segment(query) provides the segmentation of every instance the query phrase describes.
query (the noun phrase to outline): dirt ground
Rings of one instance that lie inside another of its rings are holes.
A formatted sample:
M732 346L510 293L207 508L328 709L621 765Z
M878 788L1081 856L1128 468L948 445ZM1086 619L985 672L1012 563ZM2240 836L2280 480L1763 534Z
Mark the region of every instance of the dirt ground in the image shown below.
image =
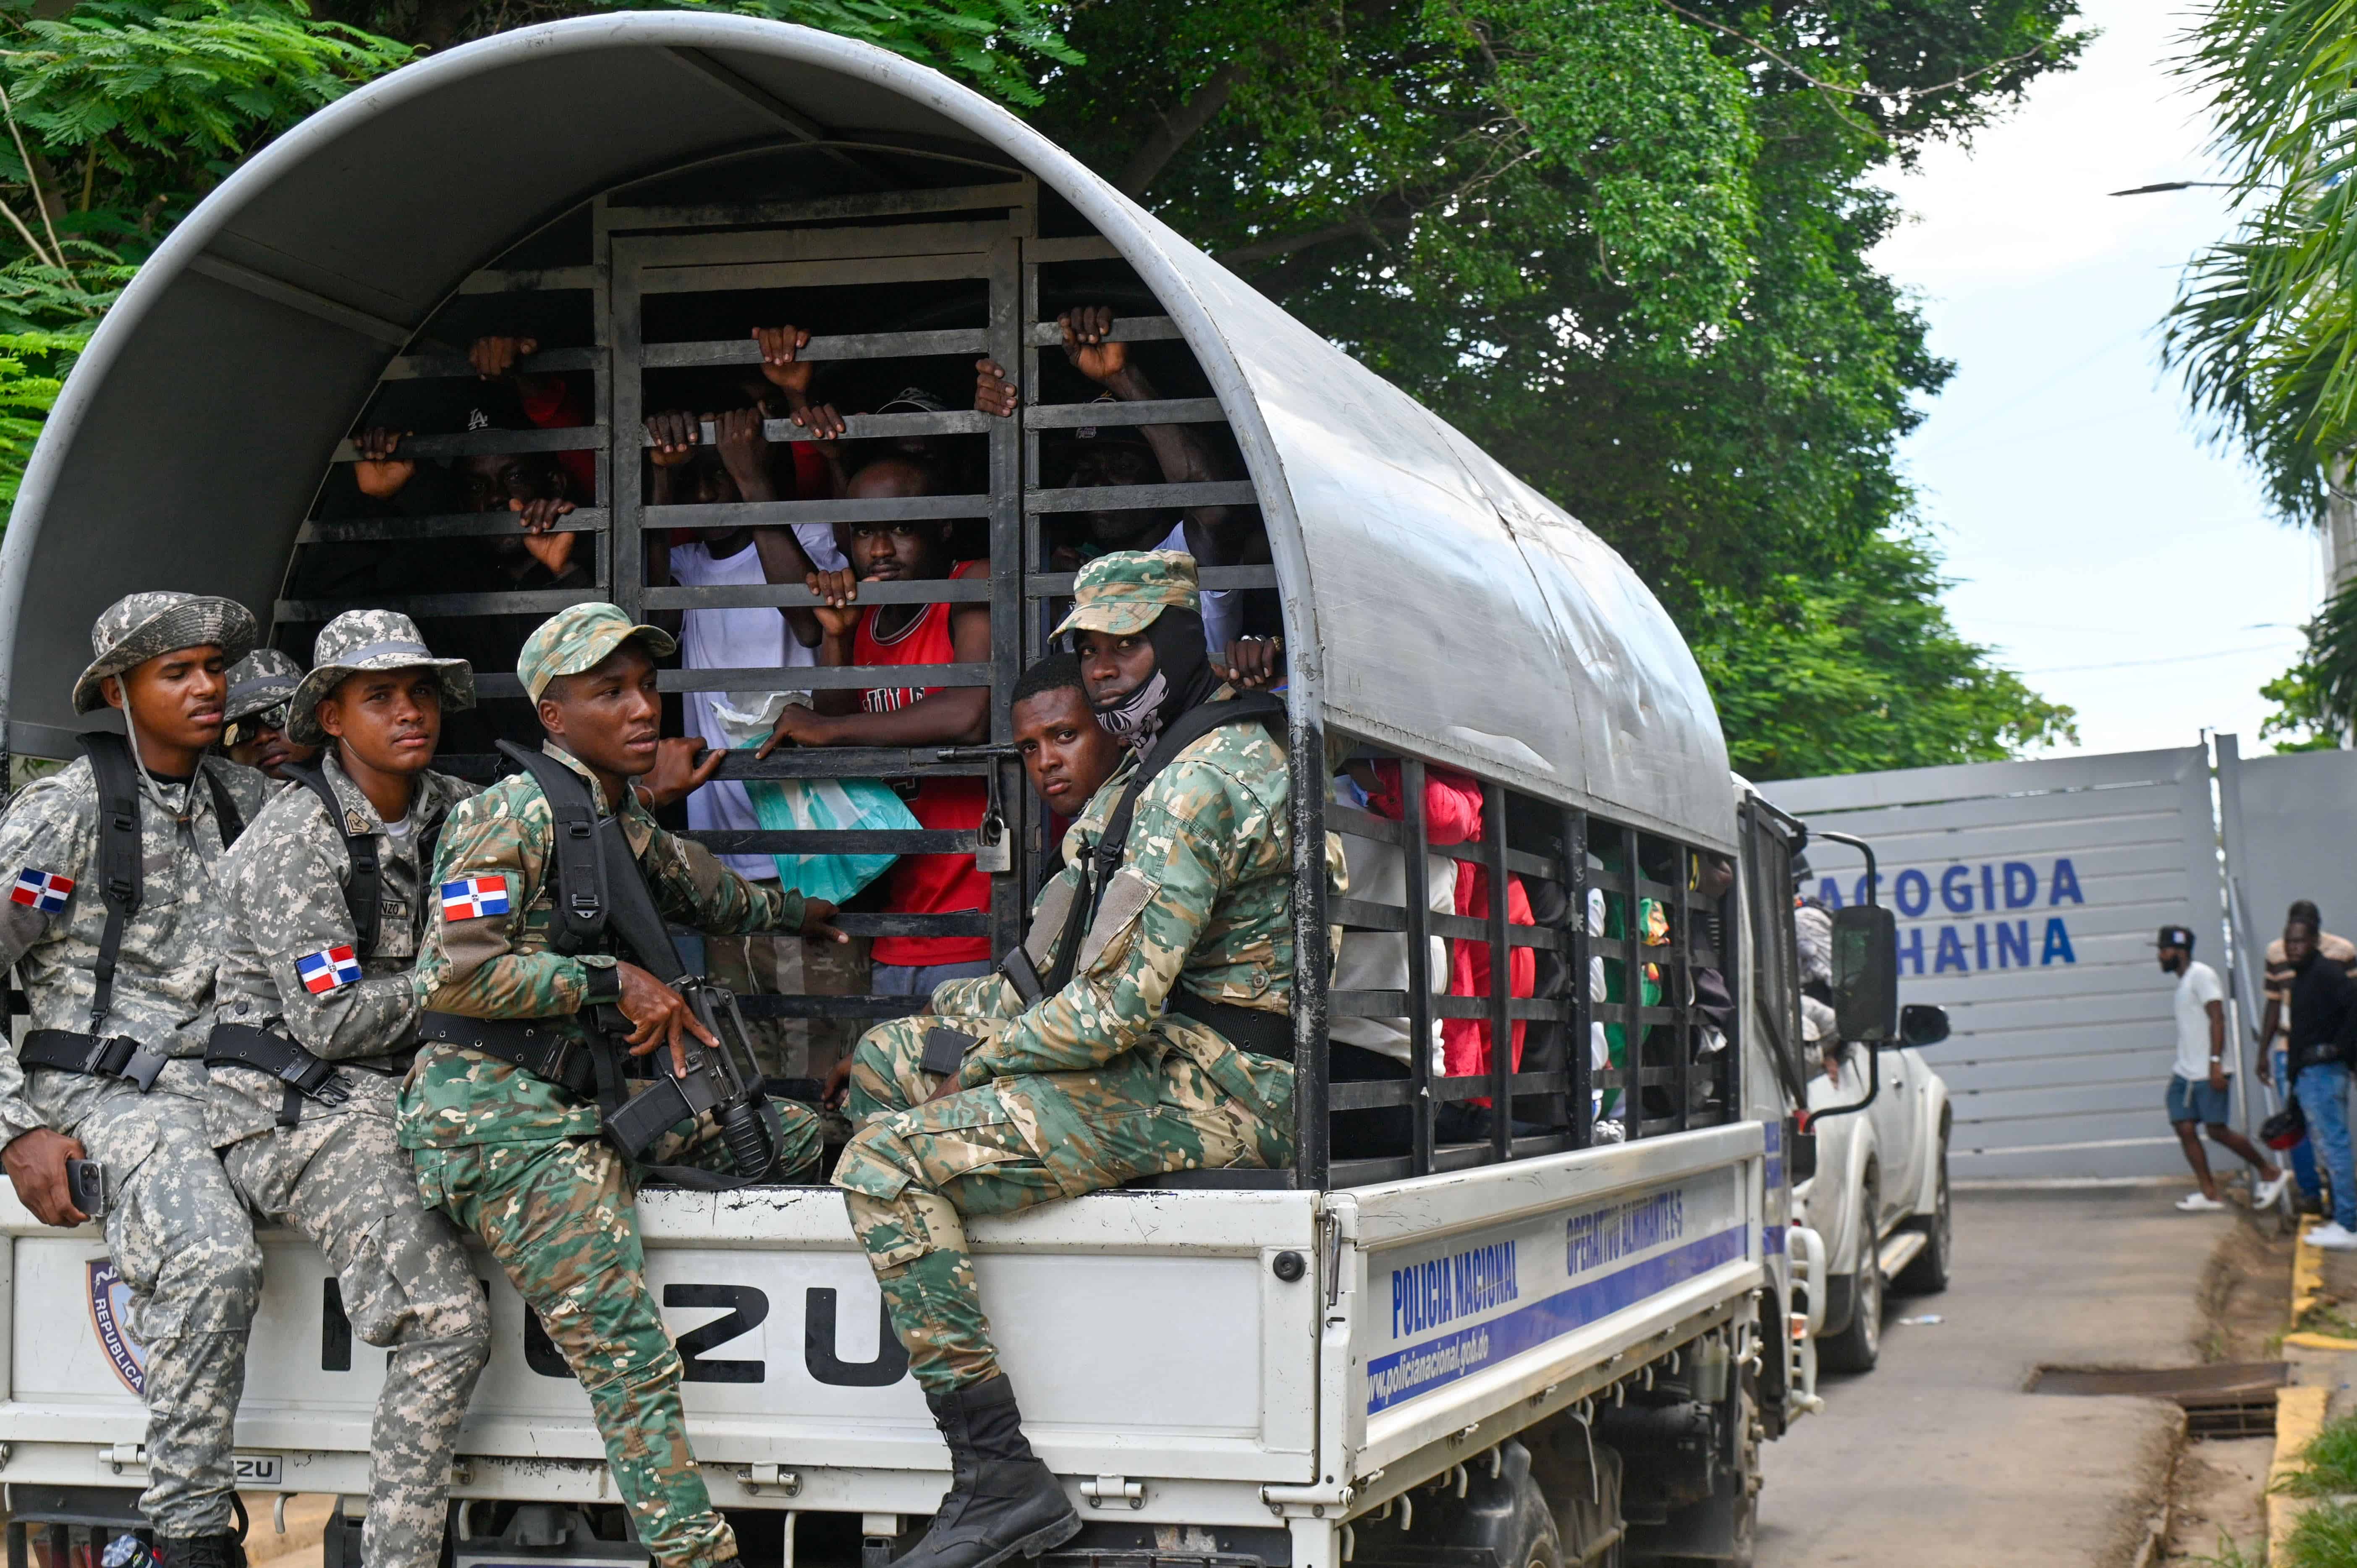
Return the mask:
M2171 1478L2169 1529L2154 1563L2191 1567L2234 1560L2237 1552L2255 1563L2266 1532L2265 1482L2275 1447L2272 1436L2192 1440L2180 1455ZM2237 1213L2236 1222L2221 1237L2205 1270L2201 1302L2205 1325L2200 1347L2202 1361L2257 1362L2276 1359L2288 1309L2292 1239L2273 1219Z

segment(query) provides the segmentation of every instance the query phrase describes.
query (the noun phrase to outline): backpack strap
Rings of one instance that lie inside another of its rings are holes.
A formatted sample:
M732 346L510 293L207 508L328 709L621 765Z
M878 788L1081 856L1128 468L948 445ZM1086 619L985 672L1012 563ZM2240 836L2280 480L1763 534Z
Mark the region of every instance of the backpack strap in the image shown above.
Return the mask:
M344 889L346 906L355 931L355 947L363 957L374 951L380 936L382 875L377 836L373 833L353 834L345 830L345 809L320 763L300 764L289 762L283 767L289 777L314 793L325 808L330 827L342 839L350 869Z
M226 851L242 836L245 823L234 800L218 775L207 768L200 758L198 771L205 778L216 811L221 846Z
M1226 725L1284 720L1284 702L1266 693L1241 693L1232 699L1198 703L1168 725L1140 762L1082 867L1085 886L1082 895L1073 899L1050 971L1040 982L1040 995L1053 995L1071 980L1080 945L1098 910L1109 884L1123 864L1137 800L1146 786L1198 739Z
M605 937L611 909L604 860L599 852L597 811L587 782L570 768L544 753L500 740L498 749L525 769L540 788L551 809L554 830L556 927L552 944L559 953L573 955L596 949Z
M94 983L89 1033L99 1036L111 1008L113 982L125 926L141 907L144 854L138 770L125 737L106 731L82 733L78 738L91 766L97 791L97 865L106 918L93 968Z

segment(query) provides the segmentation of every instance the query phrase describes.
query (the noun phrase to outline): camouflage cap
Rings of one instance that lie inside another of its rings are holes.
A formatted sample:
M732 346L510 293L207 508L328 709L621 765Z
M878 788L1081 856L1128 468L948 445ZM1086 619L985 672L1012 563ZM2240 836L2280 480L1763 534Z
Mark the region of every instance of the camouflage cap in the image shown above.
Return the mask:
M1192 557L1178 551L1110 553L1082 565L1074 584L1075 606L1052 634L1058 638L1076 630L1097 630L1117 635L1131 635L1148 628L1165 608L1173 607L1200 613L1196 565Z
M654 626L632 623L619 607L610 603L594 602L570 606L544 622L529 636L517 658L517 674L530 699L537 703L553 678L591 671L628 640L641 639L654 657L664 657L674 651L677 643L670 634Z
M285 703L294 694L305 672L290 656L274 648L256 649L229 671L230 688L224 719L232 724Z
M416 669L432 670L440 682L443 708L452 712L474 705L471 665L465 660L434 657L410 617L390 610L350 610L337 617L321 630L314 645L314 666L292 695L285 734L297 744L325 746L331 738L317 723L317 706L351 675L363 672Z
M231 599L172 591L152 591L127 595L101 613L91 634L94 659L74 683L71 701L76 714L91 713L107 705L100 688L104 677L122 674L154 658L188 647L217 646L232 664L252 650L259 638L253 612Z

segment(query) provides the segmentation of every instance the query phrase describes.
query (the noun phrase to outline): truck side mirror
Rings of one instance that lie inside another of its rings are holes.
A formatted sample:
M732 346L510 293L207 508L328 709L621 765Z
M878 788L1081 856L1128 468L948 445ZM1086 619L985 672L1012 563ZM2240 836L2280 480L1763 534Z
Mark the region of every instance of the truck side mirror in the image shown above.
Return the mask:
M1833 911L1831 967L1834 1002L1840 1038L1852 1042L1879 1044L1899 1038L1896 919L1890 909L1879 906L1854 905Z
M1950 1036L1950 1023L1944 1008L1931 1004L1911 1004L1904 1006L1900 1011L1900 1033L1902 1043L1910 1048L1940 1044Z

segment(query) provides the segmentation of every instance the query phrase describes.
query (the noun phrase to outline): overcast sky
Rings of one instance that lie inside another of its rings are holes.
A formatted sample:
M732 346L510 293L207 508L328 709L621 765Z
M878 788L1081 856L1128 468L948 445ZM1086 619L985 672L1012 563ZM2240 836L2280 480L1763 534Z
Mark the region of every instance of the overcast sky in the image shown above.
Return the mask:
M2020 110L1963 149L1934 149L1917 174L1892 181L1911 218L1877 259L1922 299L1934 349L1958 371L1903 452L1953 577L1953 620L2049 696L2074 706L2086 752L2190 745L2204 726L2240 733L2247 755L2267 705L2256 689L2289 663L2320 590L2315 536L2276 523L2234 458L2201 444L2176 381L2160 371L2157 328L2188 255L2224 232L2223 191L2109 198L2106 191L2171 178L2212 177L2200 108L2166 69L2185 17L2173 0L2083 0L2087 21L2103 31L2078 70L2042 80Z

